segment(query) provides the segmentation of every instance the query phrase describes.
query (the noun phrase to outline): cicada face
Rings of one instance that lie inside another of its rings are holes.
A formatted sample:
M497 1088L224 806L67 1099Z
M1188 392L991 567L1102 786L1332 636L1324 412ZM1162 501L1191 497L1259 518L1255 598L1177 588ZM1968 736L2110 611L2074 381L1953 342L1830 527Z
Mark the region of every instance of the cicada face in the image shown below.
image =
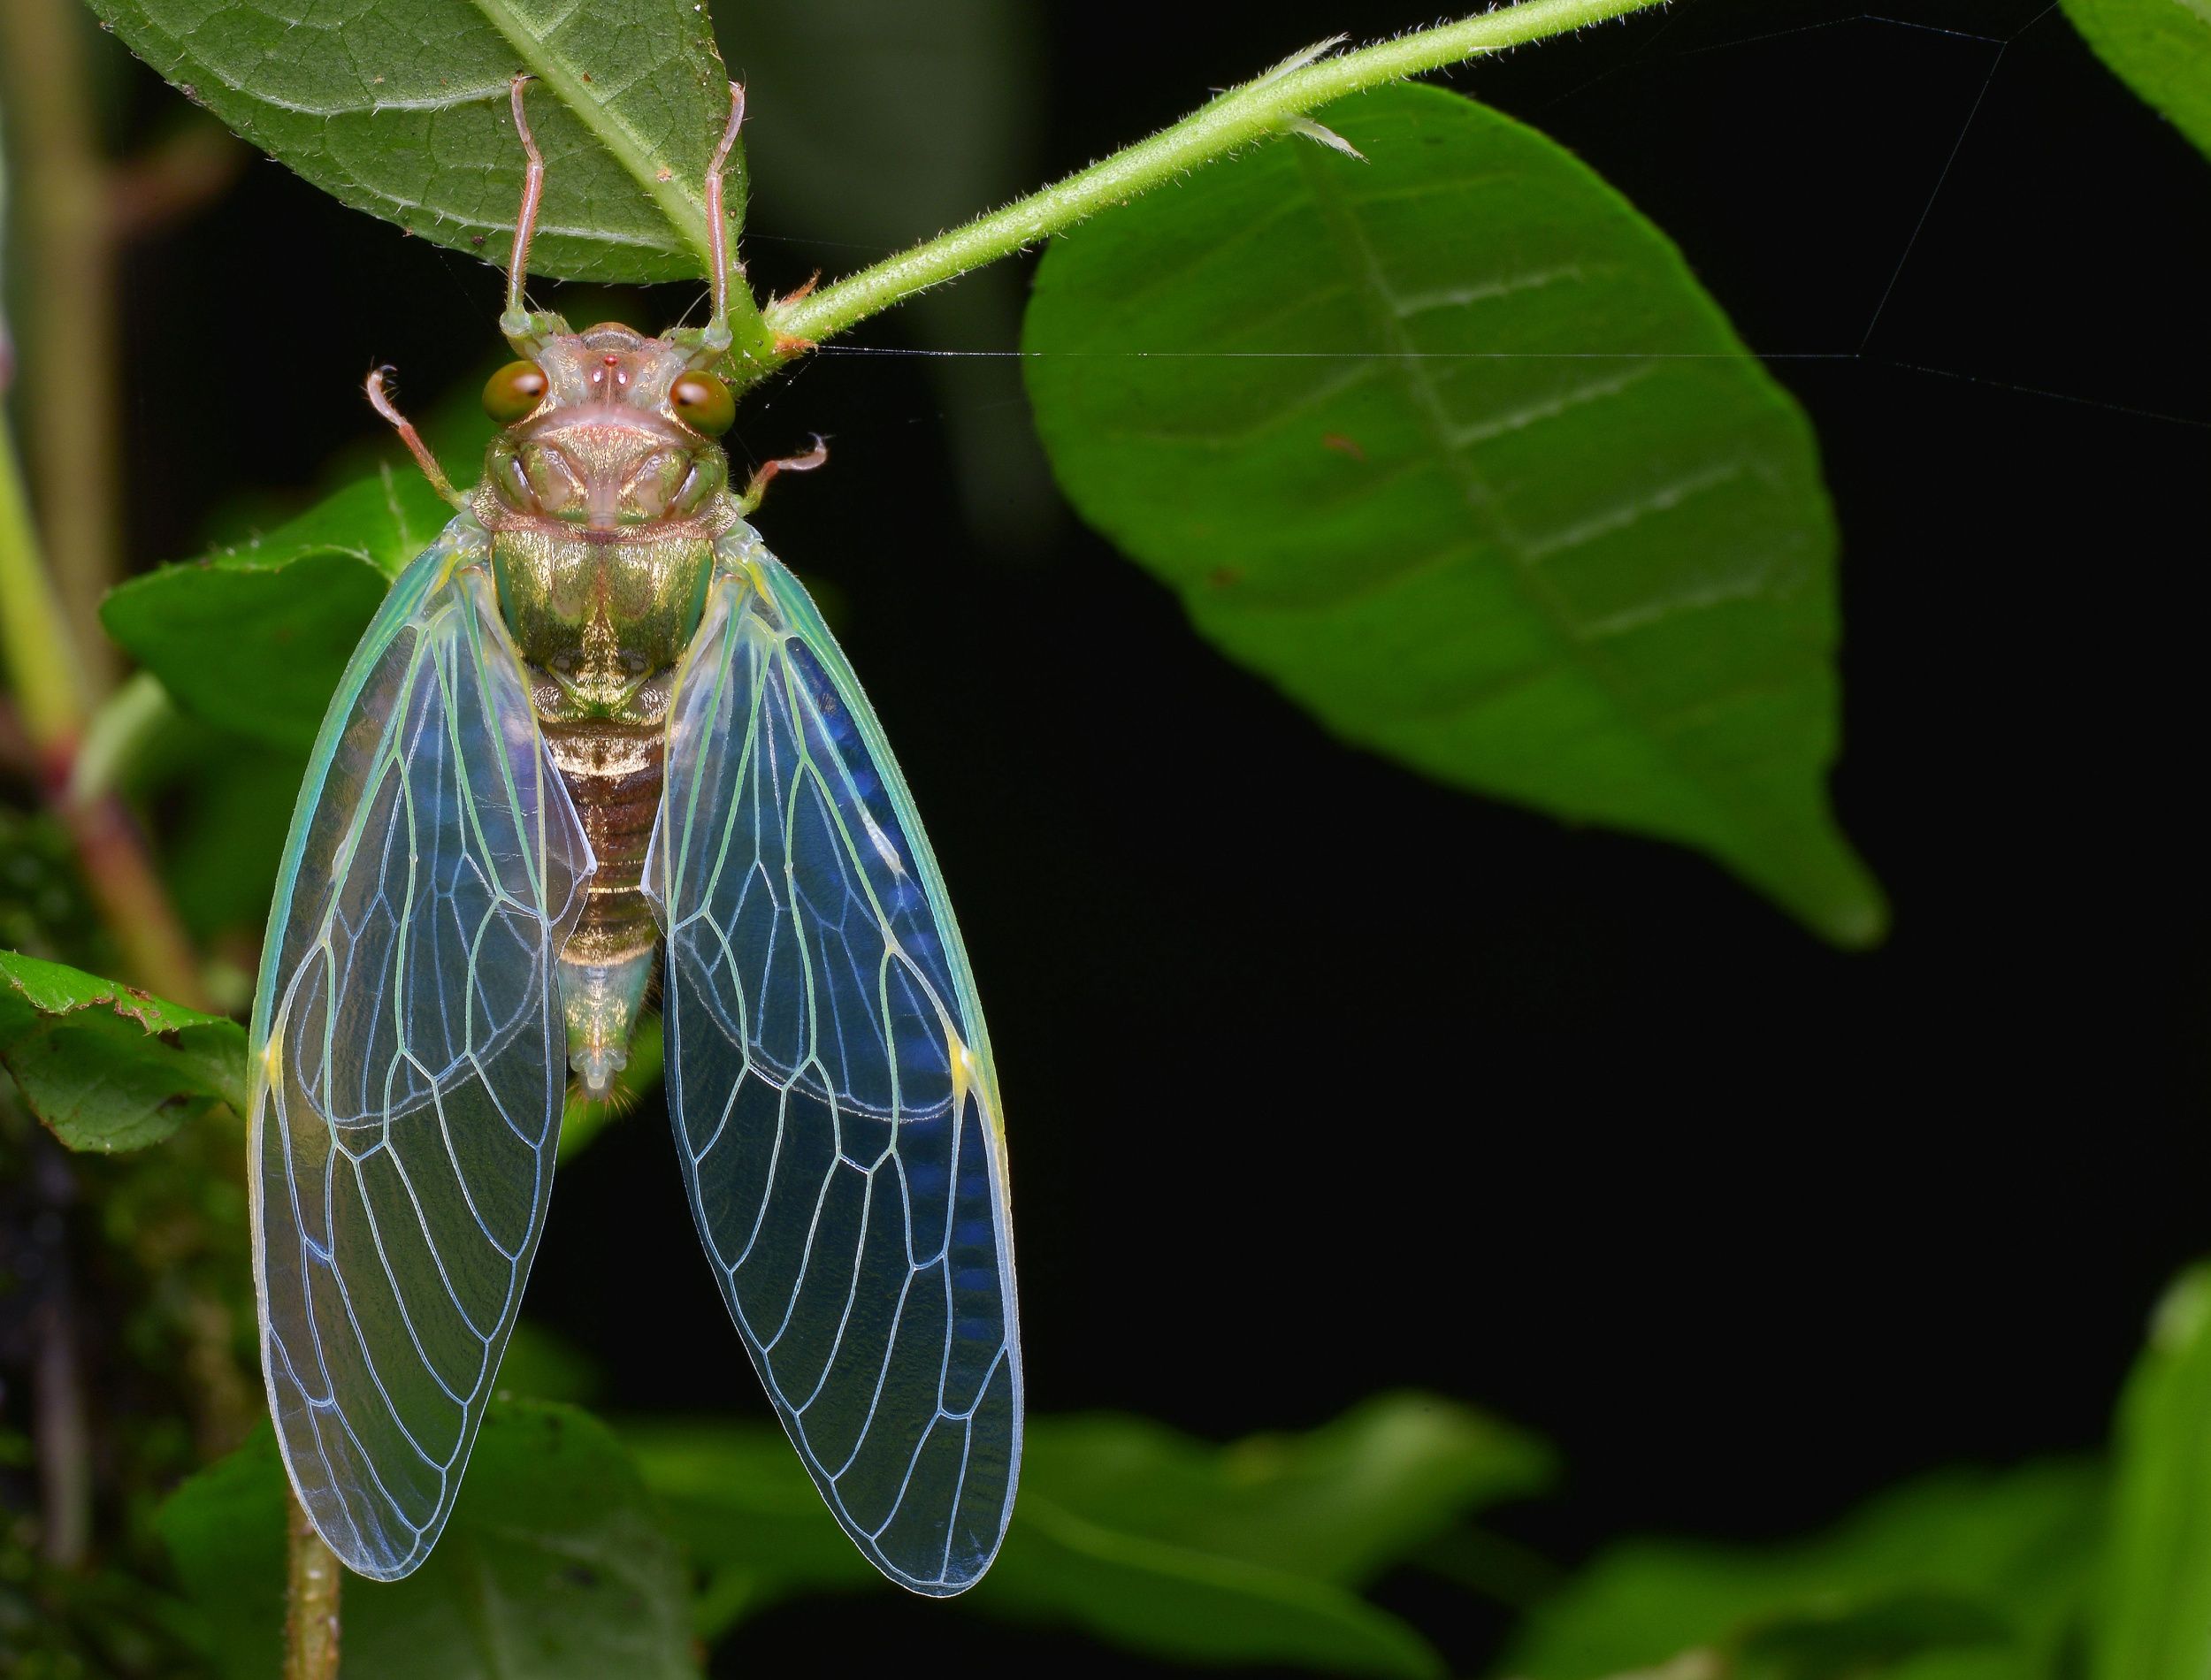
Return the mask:
M730 392L715 375L692 368L693 352L667 340L646 338L623 325L605 323L579 333L548 335L536 343L533 359L508 364L486 386L486 407L505 427L489 447L485 481L497 506L482 509L494 526L512 519L554 521L596 532L618 532L698 512L727 487L729 470L718 438L734 415Z

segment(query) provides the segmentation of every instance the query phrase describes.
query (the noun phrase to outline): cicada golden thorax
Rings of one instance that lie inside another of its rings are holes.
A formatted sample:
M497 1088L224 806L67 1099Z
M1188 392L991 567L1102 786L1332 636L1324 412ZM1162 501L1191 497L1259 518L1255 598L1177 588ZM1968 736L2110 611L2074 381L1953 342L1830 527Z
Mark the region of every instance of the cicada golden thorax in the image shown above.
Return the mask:
M591 1095L603 1095L619 1068L653 973L658 931L642 888L643 863L662 790L666 719L677 662L697 628L713 569L713 544L739 518L716 433L729 424L730 395L715 377L696 370L692 347L605 324L576 334L547 317L522 345L529 355L496 373L486 389L486 408L506 424L491 446L471 508L488 532L501 612L529 674L532 705L598 860L585 912L560 959L572 1065Z

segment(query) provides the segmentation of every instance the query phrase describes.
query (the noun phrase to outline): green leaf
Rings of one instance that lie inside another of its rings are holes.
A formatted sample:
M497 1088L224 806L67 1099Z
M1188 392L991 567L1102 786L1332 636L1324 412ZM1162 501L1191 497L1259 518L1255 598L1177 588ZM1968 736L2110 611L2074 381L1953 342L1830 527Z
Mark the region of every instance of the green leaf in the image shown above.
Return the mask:
M1024 1459L1024 1487L1045 1487L1060 1504L1113 1528L1347 1585L1360 1586L1476 1508L1541 1492L1551 1480L1550 1454L1532 1438L1453 1401L1416 1393L1374 1396L1335 1421L1303 1434L1265 1433L1216 1448L1144 1418L1112 1415L1059 1418L1031 1429Z
M2211 157L2211 9L2201 0L2061 0L2065 13L2104 64L2148 104L2167 117L2201 151Z
M109 1152L145 1148L222 1104L244 1113L246 1035L237 1022L195 1012L56 963L0 951L0 1058L34 1112L66 1146L78 1150Z
M394 1585L348 1578L342 1607L346 1680L596 1680L616 1675L644 1680L693 1675L682 1568L631 1462L606 1426L571 1407L494 1399L470 1460L466 1486L440 1542L419 1571ZM285 1510L283 1473L272 1434L264 1425L244 1448L180 1486L155 1519L184 1585L204 1620L204 1644L224 1676L256 1680L278 1672L283 1615Z
M617 281L695 279L708 272L703 181L729 110L727 82L704 4L688 0L390 0L332 8L307 0L91 0L95 10L142 58L241 134L345 202L440 243L504 263L521 193L524 157L509 114L509 82L520 71L539 78L528 95L528 118L547 161L547 189L531 266L540 276ZM740 152L727 178L733 226L740 222L746 182Z
M991 1573L962 1602L1023 1623L1071 1623L1124 1646L1176 1661L1274 1661L1347 1674L1425 1675L1437 1670L1435 1653L1404 1623L1359 1599L1355 1589L1473 1508L1534 1491L1548 1476L1548 1455L1529 1439L1448 1401L1416 1394L1379 1397L1309 1435L1259 1435L1221 1448L1142 1419L1111 1416L1029 1419L1020 1493L1006 1543ZM706 1577L700 1632L711 1639L748 1612L792 1592L873 1587L881 1582L837 1529L778 1429L636 1424L624 1432Z
M310 745L347 661L398 571L432 541L453 511L417 474L386 466L253 543L218 551L203 560L168 566L120 585L102 602L102 621L114 640L163 682L180 709L221 729L275 745L302 750Z
M1859 945L1879 937L1886 915L1878 889L1831 822L1824 775L1837 747L1835 533L1807 422L1747 350L1666 239L1592 172L1544 137L1452 93L1401 86L1339 103L1320 114L1366 161L1296 137L1146 197L1054 245L1041 268L1024 334L1031 400L1057 476L1083 516L1179 592L1199 630L1349 738L1439 778L1581 821L1603 821L1703 848L1833 941Z
M1961 1470L1938 1475L1881 1495L1826 1536L1794 1546L1739 1549L1681 1542L1635 1541L1614 1546L1530 1616L1502 1670L1527 1680L1594 1680L1680 1661L1682 1672L1726 1673L1739 1680L2043 1680L2078 1638L2089 1600L2102 1516L2103 1476L2092 1464L2053 1462L1994 1475ZM1692 1667L1692 1653L1704 1653L1705 1669Z
M2116 1476L2104 1600L2097 1625L2092 1673L2100 1680L2200 1680L2211 1661L2211 1264L2199 1264L2177 1279L2154 1314L2149 1340L2122 1397L2116 1434Z
M1032 1487L1021 1493L1012 1533L991 1572L971 1593L977 1607L1019 1621L1073 1624L1119 1645L1167 1661L1211 1663L1281 1663L1330 1674L1425 1676L1442 1674L1442 1661L1412 1627L1335 1584L1197 1547L1159 1541L1089 1519Z

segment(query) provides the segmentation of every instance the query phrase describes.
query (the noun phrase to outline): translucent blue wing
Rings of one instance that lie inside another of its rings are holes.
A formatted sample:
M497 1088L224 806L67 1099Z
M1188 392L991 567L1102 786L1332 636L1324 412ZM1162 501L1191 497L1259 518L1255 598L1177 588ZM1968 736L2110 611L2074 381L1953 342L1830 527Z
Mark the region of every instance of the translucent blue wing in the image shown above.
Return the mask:
M565 1080L564 1029L554 967L593 868L589 845L542 742L487 574L483 533L463 516L402 574L356 653L325 718L295 813L270 927L254 1018L249 1172L264 1363L272 1414L293 1485L318 1531L349 1568L377 1579L404 1577L425 1559L450 1512L544 1220Z
M717 574L672 703L665 793L646 874L667 939L667 1082L680 1156L700 1233L737 1325L796 1447L840 1523L884 1573L917 1592L946 1596L974 1584L996 1554L1014 1498L1022 1409L1003 1134L989 1047L955 922L911 801L862 691L800 585L740 524L719 546Z

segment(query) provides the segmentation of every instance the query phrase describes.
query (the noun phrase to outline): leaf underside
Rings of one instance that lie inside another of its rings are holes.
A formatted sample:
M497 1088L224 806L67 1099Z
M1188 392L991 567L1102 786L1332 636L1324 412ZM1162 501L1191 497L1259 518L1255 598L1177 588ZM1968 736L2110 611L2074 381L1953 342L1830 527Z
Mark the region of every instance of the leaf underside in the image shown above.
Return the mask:
M1838 746L1834 531L1807 422L1734 335L1668 241L1597 177L1547 139L1462 97L1404 86L1336 103L1321 115L1366 161L1294 138L1117 211L1111 237L1081 231L1056 243L1042 266L1025 330L1029 387L1055 471L1083 516L1179 592L1199 630L1349 738L1441 779L1580 820L1655 834L1705 850L1835 942L1871 943L1886 922L1880 891L1831 821L1824 775Z
M547 162L547 190L531 266L540 276L612 282L696 279L707 271L703 181L729 110L727 82L705 7L685 0L385 0L377 5L330 7L305 0L91 0L95 11L158 72L245 137L344 202L440 243L503 264L509 251L524 163L507 104L511 77L526 70L538 79L528 96L530 122ZM742 154L732 157L727 182L733 228L743 220Z

